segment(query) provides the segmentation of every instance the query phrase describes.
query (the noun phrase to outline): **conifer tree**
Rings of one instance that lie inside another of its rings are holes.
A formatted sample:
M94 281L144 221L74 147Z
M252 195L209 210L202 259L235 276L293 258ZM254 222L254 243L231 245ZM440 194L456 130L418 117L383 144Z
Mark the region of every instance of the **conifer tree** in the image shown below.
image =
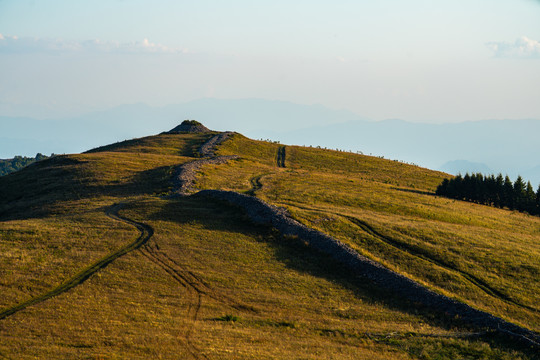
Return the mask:
M525 204L525 208L524 210L528 212L530 214L535 214L536 206L536 195L530 181L528 181L527 184L525 192L525 201L524 199Z
M504 179L501 173L499 173L496 179L496 183L495 188L496 186L495 205L500 208L504 207L503 206L504 192Z
M488 199L487 184L487 178L484 177L482 173L477 173L475 178L474 179L474 190L475 196L474 194L476 201L480 204L487 204L488 202L487 197Z
M474 202L481 204L496 206L502 208L505 206L512 210L526 211L530 214L540 215L540 185L536 194L530 182L525 183L522 177L518 176L514 184L508 175L504 178L500 172L496 178L494 175L486 176L480 173L476 173L470 174L466 173L462 178L461 174L451 179L444 179L442 183L436 188L436 195Z
M461 199L462 197L462 189L463 179L460 173L455 178L450 181L448 185L447 196L453 198L457 199Z
M485 178L484 181L484 190L485 204L490 205L496 206L497 192L497 187L496 180L494 175L490 175L490 176Z
M436 191L436 195L443 196L448 196L448 190L449 180L445 178L441 184L437 187Z
M525 197L526 199L526 186L521 176L518 176L515 182L514 183L514 197L513 195L514 206L517 210L521 211L525 210L526 202Z
M514 189L513 184L508 175L505 178L503 188L503 206L506 206L511 209L514 209Z
M540 215L540 183L536 194L536 214L539 215Z

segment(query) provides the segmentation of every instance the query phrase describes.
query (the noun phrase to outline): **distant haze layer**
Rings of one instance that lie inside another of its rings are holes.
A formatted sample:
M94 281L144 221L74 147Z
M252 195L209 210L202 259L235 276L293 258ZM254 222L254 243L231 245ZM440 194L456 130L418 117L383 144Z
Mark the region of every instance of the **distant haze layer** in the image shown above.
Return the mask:
M250 137L276 140L288 144L307 145L355 151L413 163L426 167L455 173L460 172L464 173L472 169L484 172L488 169L515 177L518 173L535 184L540 183L540 159L538 151L540 147L540 120L492 120L443 124L412 123L400 120L370 121L350 111L329 109L320 105L301 105L287 102L258 99L224 100L216 99L203 99L195 101L158 107L151 107L144 104L126 105L73 118L55 119L43 119L0 117L0 158L9 158L18 155L34 156L38 152L45 153L73 153L122 140L154 134L169 130L185 119L197 119L213 130L228 130L240 132Z

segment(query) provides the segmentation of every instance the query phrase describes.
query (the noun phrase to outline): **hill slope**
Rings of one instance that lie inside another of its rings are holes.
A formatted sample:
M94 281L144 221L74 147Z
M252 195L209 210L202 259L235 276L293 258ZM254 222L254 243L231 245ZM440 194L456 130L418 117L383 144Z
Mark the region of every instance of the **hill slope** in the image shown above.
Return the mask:
M284 237L267 227L251 224L240 209L201 195L171 197L177 166L200 159L200 147L216 133L163 134L102 147L83 154L61 156L37 163L0 179L0 253L2 268L0 309L0 355L10 358L192 358L197 359L242 358L381 358L533 358L534 351L477 328L471 328L460 321L406 302L398 294L379 288L296 238ZM433 289L529 329L539 331L538 294L540 220L527 215L434 197L433 191L445 174L375 157L254 141L236 133L218 146L217 156L239 155L238 159L219 164L208 163L198 170L192 189L222 189L242 192L284 207L301 223L333 236L368 257Z

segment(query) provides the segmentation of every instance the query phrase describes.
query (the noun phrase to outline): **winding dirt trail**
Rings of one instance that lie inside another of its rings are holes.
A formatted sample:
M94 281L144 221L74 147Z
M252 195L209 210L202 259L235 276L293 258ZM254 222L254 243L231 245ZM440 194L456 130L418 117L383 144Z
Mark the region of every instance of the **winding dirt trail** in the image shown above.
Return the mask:
M157 244L148 244L155 231L150 225L127 218L118 213L125 204L116 204L106 209L105 214L112 219L136 227L140 234L136 240L99 260L84 268L75 275L58 286L45 293L30 299L0 312L0 320L8 317L28 307L42 302L68 291L87 280L94 274L122 256L136 249L140 249L142 254L164 270L183 287L187 290L188 307L186 317L194 322L198 319L198 315L202 302L202 296L205 292L200 289L206 286L199 278L189 271L182 269L169 257L160 251ZM192 357L197 360L208 359L191 341L194 323L183 333L181 341Z
M152 228L145 224L120 216L118 212L123 206L123 204L116 204L106 209L106 215L113 219L127 223L136 227L140 232L139 237L131 243L104 257L82 269L76 274L59 285L45 293L37 296L11 307L0 312L0 320L4 319L28 307L42 302L68 291L87 280L94 274L108 265L120 257L138 248L148 241L152 236L154 232Z
M139 249L144 256L167 273L173 279L186 291L186 295L187 307L185 317L191 321L191 324L185 328L180 336L180 341L187 350L192 358L196 360L209 359L192 341L192 336L195 328L195 324L199 319L199 314L202 304L203 295L207 295L210 297L226 303L229 300L228 304L235 308L233 301L224 296L220 296L214 293L211 288L206 285L201 278L174 260L164 252L163 252L155 241L146 241ZM152 229L149 225L143 224L124 217L121 217L117 214L110 214L114 219L125 222L137 227L141 231L145 228Z
M364 221L351 216L339 215L347 219L365 232L371 235L377 239L401 251L450 271L458 274L467 281L488 295L502 301L537 313L539 310L535 308L518 302L507 295L492 287L483 280L475 276L457 268L447 263L440 259L437 259L431 256L424 250L384 235L380 233Z
M366 233L370 235L379 241L383 242L399 251L403 252L450 271L458 274L465 280L486 294L501 301L514 305L533 312L538 312L539 310L533 307L521 303L511 298L507 295L492 287L483 280L475 276L453 266L440 259L435 258L426 251L418 247L414 246L385 235L379 232L366 222L355 217L337 212L330 212L325 210L325 213L329 213L346 219ZM293 206L310 211L321 211L320 209L309 207L290 204Z
M213 289L208 285L198 276L183 265L180 264L164 252L160 248L155 241L150 241L139 249L145 257L162 269L174 279L180 286L186 290L187 295L186 299L188 303L185 316L186 318L191 320L192 324L185 329L181 335L181 340L193 359L209 359L204 353L193 344L192 337L195 328L195 324L199 319L199 314L204 296L212 299L233 309L240 311L256 312L253 308Z
M262 178L271 174L271 173L266 172L253 177L250 179L251 189L246 192L247 194L251 196L255 196L256 192L262 189L263 185L261 181Z
M281 146L278 148L277 155L277 166L283 168L287 167L286 166L285 164L286 152L286 148L285 146Z
M192 285L190 281L186 277L183 271L171 265L169 258L164 255L156 244L147 243L140 249L143 255L153 263L157 265L173 278L180 286L186 290L187 295L186 299L188 304L185 317L192 321L191 325L186 328L181 336L181 341L190 354L193 359L208 359L192 342L191 337L195 324L199 317L199 313L202 303L202 296L201 292L197 291L197 287Z

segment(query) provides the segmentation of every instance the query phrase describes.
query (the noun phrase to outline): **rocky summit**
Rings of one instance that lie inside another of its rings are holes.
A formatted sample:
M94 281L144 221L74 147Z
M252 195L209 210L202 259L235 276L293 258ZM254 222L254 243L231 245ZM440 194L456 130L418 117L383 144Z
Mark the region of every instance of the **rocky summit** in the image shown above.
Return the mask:
M196 133L209 132L210 130L204 126L204 125L199 122L195 120L184 120L181 124L169 131L168 133L172 134L185 133Z

